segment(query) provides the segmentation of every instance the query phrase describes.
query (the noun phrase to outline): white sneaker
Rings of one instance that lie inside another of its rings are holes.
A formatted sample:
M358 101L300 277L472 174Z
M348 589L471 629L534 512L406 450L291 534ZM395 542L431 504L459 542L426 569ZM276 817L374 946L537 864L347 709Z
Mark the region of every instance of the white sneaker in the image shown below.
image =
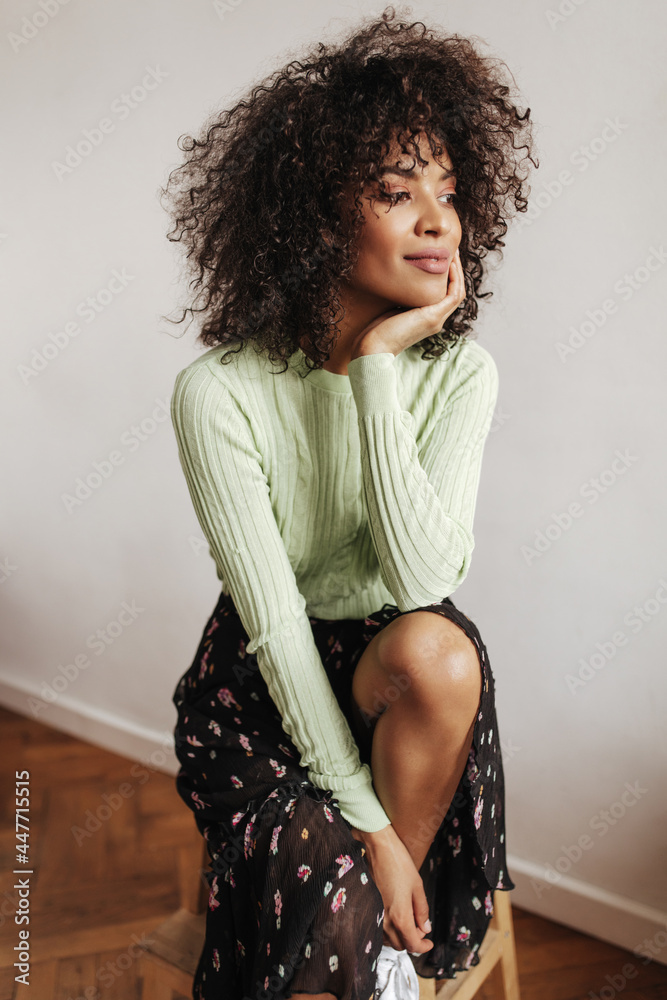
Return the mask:
M377 963L376 971L377 975L375 993L375 1000L419 1000L419 986L414 966L406 950L398 951L387 945L383 945Z

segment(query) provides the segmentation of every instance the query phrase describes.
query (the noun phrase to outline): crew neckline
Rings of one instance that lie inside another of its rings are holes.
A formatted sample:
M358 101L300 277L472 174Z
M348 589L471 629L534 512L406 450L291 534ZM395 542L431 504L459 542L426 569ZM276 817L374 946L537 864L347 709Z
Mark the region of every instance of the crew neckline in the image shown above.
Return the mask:
M305 380L311 384L333 391L348 394L352 394L352 387L349 375L331 372L323 368L312 370L306 365L306 355L299 346L295 355L296 361L296 365L302 372L307 373Z

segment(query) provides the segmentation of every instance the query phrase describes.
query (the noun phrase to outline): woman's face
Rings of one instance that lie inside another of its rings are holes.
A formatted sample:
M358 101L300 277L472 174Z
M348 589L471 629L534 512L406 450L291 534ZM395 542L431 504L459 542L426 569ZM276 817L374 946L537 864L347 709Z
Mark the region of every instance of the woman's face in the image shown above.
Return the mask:
M436 162L432 157L426 135L418 136L420 154L428 165L413 164L412 154L403 154L396 142L383 164L383 177L392 201L378 200L371 205L371 195L380 191L369 188L362 193L364 221L358 240L359 254L354 271L343 285L357 306L380 312L398 305L413 307L436 303L447 295L449 265L461 241L461 227L455 204L456 181L451 160L445 150ZM442 255L436 263L427 261L419 268L407 258L424 252L437 251Z

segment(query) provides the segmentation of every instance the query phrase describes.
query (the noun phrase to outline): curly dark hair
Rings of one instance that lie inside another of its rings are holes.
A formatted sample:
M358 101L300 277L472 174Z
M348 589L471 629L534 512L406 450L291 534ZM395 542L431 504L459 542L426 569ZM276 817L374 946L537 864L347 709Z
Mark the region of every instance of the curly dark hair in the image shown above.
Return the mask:
M207 346L250 341L273 362L286 362L307 335L314 368L326 362L339 332L335 322L342 309L338 296L339 282L352 272L357 256L356 237L363 223L361 192L373 189L373 200L392 201L378 172L394 141L424 165L415 141L419 133L426 134L434 158L446 147L457 176L457 208L462 228L460 255L466 282L466 300L445 322L441 331L414 345L424 348L423 358L437 358L469 331L478 311L478 300L493 293L481 291L487 253L501 250L512 212L526 212L529 165L540 166L533 154L530 108L521 111L514 101L504 61L481 55L470 39L429 29L421 22L398 21L391 5L335 46L321 43L255 87L231 109L210 115L197 138L182 135L177 144L187 155L160 190L174 224L166 238L187 248L186 259L194 297L180 316L203 314L198 340Z

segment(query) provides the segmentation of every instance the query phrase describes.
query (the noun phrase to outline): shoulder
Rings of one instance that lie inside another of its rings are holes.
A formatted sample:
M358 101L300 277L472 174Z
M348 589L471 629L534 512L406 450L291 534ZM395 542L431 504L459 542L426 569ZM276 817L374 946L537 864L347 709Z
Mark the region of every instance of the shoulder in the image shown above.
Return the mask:
M243 408L235 392L240 380L235 375L233 363L223 365L220 359L229 347L219 345L198 356L176 374L170 401L171 421L178 435L188 438L201 436L210 424L222 419L228 422L235 410L239 415Z
M463 338L452 348L450 366L450 374L457 385L466 382L471 379L477 382L497 385L499 377L496 362L490 352L476 341Z
M484 398L487 403L494 406L497 399L499 388L499 374L495 360L490 352L476 341L463 338L458 346L460 350L457 359L455 378L456 390L461 393L471 393Z
M228 379L225 378L223 370L226 366L221 363L221 357L225 352L225 347L217 346L206 351L195 358L175 375L174 389L183 388L190 385L201 385L205 383L213 384L217 383L224 387Z
M171 401L172 415L179 410L208 405L216 401L239 407L243 406L243 384L245 379L253 376L253 371L258 368L257 362L253 363L254 352L247 350L247 344L238 352L235 344L232 350L229 345L217 345L198 356L176 374L173 386ZM222 361L223 355L229 355L226 361Z

